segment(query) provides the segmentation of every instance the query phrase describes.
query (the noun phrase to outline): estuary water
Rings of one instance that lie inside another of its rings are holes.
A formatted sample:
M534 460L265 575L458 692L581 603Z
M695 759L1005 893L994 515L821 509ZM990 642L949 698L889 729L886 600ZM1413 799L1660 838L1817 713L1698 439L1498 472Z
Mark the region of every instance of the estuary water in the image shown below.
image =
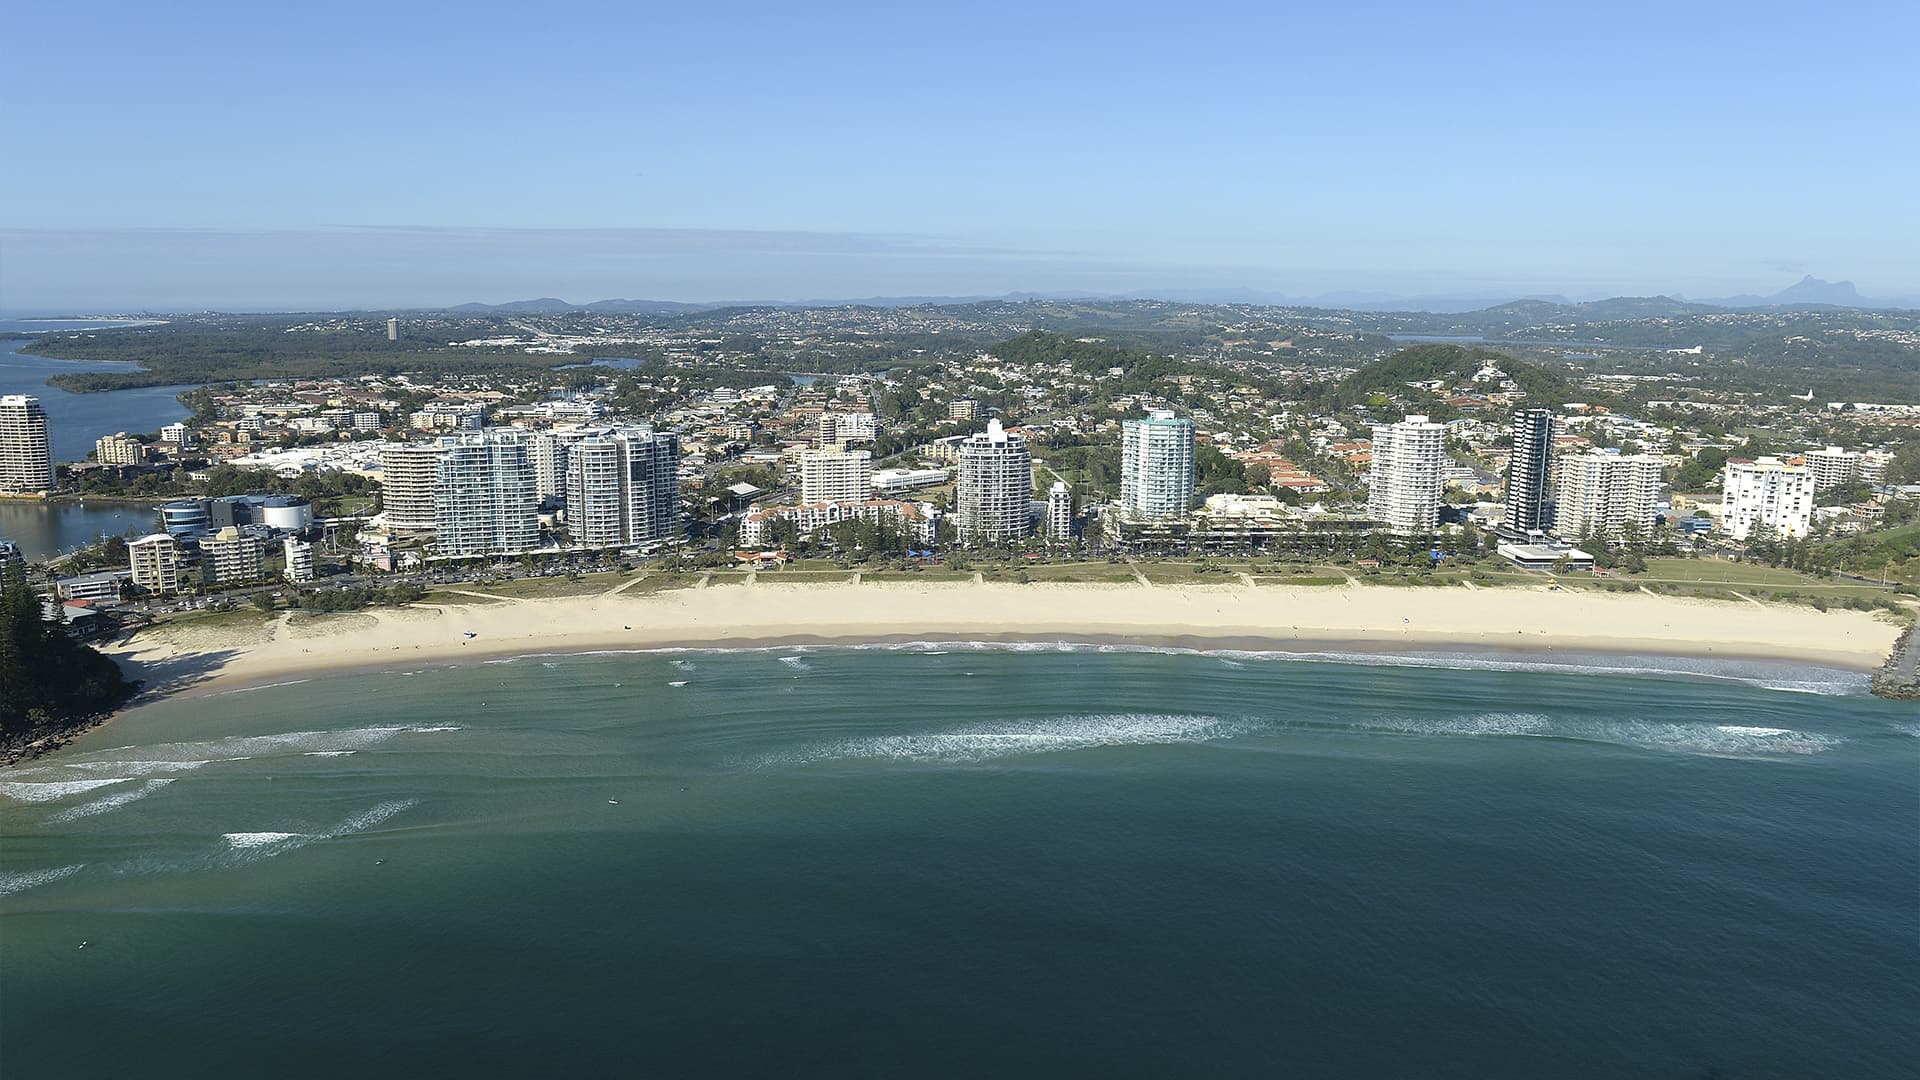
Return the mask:
M0 338L0 395L24 394L38 397L47 413L54 460L59 461L83 460L101 436L119 432L148 433L192 415L177 397L194 386L147 387L88 394L73 393L47 385L46 380L56 374L130 370L136 366L131 363L57 360L24 353L30 340ZM0 330L35 325L30 323L0 322Z
M1861 677L1817 670L1725 669L1712 678L1571 666L1547 671L1220 654L921 644L864 648L551 656L300 681L142 707L49 758L0 773L0 1042L8 1076L982 1075L1699 1078L1911 1076L1920 1048L1920 711L1865 696Z

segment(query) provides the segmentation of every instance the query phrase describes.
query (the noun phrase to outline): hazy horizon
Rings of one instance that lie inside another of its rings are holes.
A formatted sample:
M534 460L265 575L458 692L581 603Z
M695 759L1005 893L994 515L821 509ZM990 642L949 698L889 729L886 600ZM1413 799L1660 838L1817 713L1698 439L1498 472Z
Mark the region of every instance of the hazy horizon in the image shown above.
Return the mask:
M1902 137L1917 96L1905 72L1920 16L1911 6L1866 3L1790 21L1740 4L1463 13L1399 3L1337 12L1222 3L1178 14L979 5L963 12L847 4L823 10L744 6L722 19L695 11L578 4L542 12L480 2L459 17L353 2L307 12L208 2L189 9L23 7L10 24L16 41L59 45L16 50L0 68L9 168L0 173L0 311L427 308L545 296L710 301L1245 289L1293 296L1766 295L1807 275L1855 282L1867 298L1920 296L1920 222L1910 192L1920 148Z

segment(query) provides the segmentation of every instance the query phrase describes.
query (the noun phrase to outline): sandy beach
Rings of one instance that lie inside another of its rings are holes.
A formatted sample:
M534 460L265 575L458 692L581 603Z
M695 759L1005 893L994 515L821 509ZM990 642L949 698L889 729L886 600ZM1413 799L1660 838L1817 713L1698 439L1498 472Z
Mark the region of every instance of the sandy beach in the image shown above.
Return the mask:
M1901 628L1883 616L1857 611L1818 611L1809 607L1567 590L1211 585L920 583L773 584L760 581L641 594L614 592L574 597L427 605L335 615L283 614L258 626L162 626L108 648L154 695L204 693L355 669L451 662L539 652L944 640L1119 642L1182 647L1312 651L1326 646L1381 651L1463 648L1508 651L1567 651L1794 661L1866 671L1882 664Z

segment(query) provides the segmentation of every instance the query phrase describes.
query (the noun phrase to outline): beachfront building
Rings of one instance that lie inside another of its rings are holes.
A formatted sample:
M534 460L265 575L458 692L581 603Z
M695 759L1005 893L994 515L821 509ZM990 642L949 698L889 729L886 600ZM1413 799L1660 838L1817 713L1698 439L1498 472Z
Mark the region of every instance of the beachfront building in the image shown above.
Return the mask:
M179 592L182 584L181 571L182 560L179 546L173 536L163 532L128 541L127 545L132 583L145 591L156 594L171 594Z
M256 581L263 576L264 556L264 541L260 536L242 532L238 527L228 526L200 541L203 568L210 583L217 585Z
M855 501L760 507L745 514L741 520L740 543L747 548L764 548L775 541L775 524L781 522L792 522L797 536L807 537L833 524L848 520L861 520L887 523L906 533L915 544L932 544L934 518L929 509L918 504L904 501L867 499Z
M430 443L391 443L382 448L382 494L383 516L389 528L410 531L422 531L435 529L435 488L438 476L438 464L444 447Z
M870 451L864 450L848 450L840 448L822 448L803 451L799 456L800 501L804 503L855 502L869 499L873 476Z
M284 573L285 580L295 583L305 583L313 581L315 577L315 544L292 537L287 537L283 542L286 563Z
M1121 506L1125 513L1136 518L1164 518L1184 515L1193 509L1195 490L1195 466L1196 444L1193 421L1176 417L1171 411L1154 411L1145 418L1127 420L1122 423L1122 453Z
M1048 538L1057 546L1064 546L1071 543L1074 523L1074 501L1071 489L1064 481L1055 481L1048 493L1046 517Z
M116 466L138 466L144 464L147 458L146 446L139 440L123 432L100 437L95 443L95 458L98 464Z
M567 448L567 521L572 545L595 548L634 546L667 539L677 535L679 518L678 437L643 427L616 428L582 438Z
M0 492L17 493L36 493L52 491L55 481L51 456L49 427L47 415L36 397L24 395L0 395Z
M1426 415L1408 415L1402 423L1378 425L1373 429L1371 474L1369 480L1368 515L1386 530L1401 535L1434 531L1438 526L1438 517L1445 480L1444 425L1430 421Z
M539 543L538 494L524 430L500 427L440 438L434 495L435 546L440 555L474 555L517 554L535 550Z
M1600 452L1563 457L1559 469L1560 480L1555 521L1556 531L1562 537L1619 536L1630 524L1644 531L1653 524L1660 490L1663 459L1655 455Z
M1813 476L1809 469L1785 464L1775 457L1761 457L1756 461L1728 460L1723 477L1722 526L1734 540L1745 540L1757 534L1786 538L1806 536L1810 528L1814 490Z
M1805 455L1806 465L1812 475L1815 494L1859 482L1862 477L1863 454L1832 446L1819 450L1811 451Z
M529 441L529 454L533 463L537 496L544 502L566 498L568 454L572 440L564 440L556 431L540 431L532 434Z
M957 529L963 544L1013 543L1027 535L1033 490L1031 458L1025 437L1006 432L997 418L989 421L987 431L966 438L958 445L958 479L956 495Z
M1537 408L1517 411L1511 420L1512 447L1508 463L1503 516L1499 531L1502 536L1519 539L1545 535L1555 524L1551 485L1555 418L1550 410Z

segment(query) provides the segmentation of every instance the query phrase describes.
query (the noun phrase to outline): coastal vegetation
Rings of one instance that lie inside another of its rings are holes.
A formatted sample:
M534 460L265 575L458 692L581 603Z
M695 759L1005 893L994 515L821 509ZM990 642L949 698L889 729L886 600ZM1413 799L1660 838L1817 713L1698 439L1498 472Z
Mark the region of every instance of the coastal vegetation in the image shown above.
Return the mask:
M11 751L38 740L55 737L101 717L125 703L138 689L138 685L127 680L113 660L69 636L61 624L41 619L38 594L29 585L23 565L14 561L0 563L0 748Z

